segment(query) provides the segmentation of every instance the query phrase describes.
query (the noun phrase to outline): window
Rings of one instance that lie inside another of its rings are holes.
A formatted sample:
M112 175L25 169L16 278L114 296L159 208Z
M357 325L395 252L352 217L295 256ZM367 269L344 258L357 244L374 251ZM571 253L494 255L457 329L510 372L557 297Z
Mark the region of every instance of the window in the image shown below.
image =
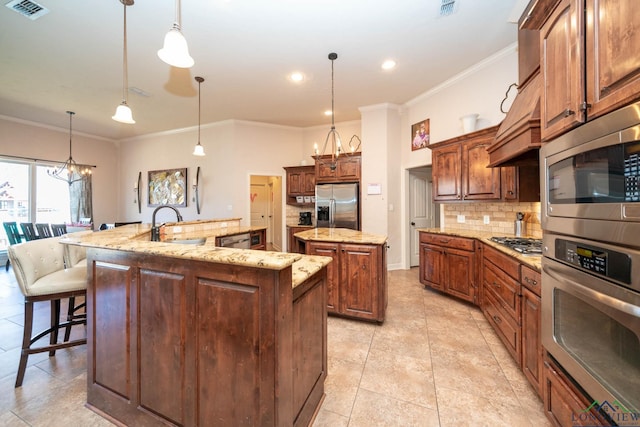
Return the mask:
M37 164L33 161L0 160L0 222L64 223L69 223L71 218L70 201L70 188L66 182L52 178L47 173L50 165ZM5 250L8 245L8 241L4 227L0 227L0 250Z

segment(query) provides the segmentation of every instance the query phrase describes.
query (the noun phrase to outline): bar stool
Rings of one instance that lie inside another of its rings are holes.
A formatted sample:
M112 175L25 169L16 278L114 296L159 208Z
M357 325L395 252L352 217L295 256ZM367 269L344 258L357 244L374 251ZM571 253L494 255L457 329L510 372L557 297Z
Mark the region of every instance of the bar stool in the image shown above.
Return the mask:
M20 233L16 222L4 222L3 225L10 245L18 244L22 242L22 237ZM6 271L8 271L10 265L10 261L11 260L7 259L6 264Z
M73 318L64 322L60 322L60 301L64 298L73 298L86 295L86 279L87 271L86 267L64 268L64 245L60 243L58 238L48 238L35 240L9 246L7 252L12 265L14 274L25 299L24 324L22 348L15 387L21 386L23 381L27 365L28 355L37 353L49 352L49 356L54 356L56 350L79 345L86 344L86 338L81 339L69 340L69 334L65 332L65 338L63 342L58 343L58 333L61 328L65 328L69 333L72 326L86 323L86 317L80 318ZM50 301L51 307L50 327L34 335L33 330L34 303L41 301ZM49 344L37 346L33 345L49 334Z

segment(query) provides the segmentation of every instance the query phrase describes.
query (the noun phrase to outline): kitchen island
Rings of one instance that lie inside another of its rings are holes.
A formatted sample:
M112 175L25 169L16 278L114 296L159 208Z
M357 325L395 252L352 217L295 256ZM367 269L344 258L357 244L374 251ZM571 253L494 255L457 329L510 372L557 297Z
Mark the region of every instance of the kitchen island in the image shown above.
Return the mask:
M334 260L327 268L327 310L331 314L362 320L384 322L388 298L387 291L387 264L386 259L387 237L344 228L314 228L295 234L299 252L311 255L321 255L330 257Z
M188 425L305 426L311 423L324 395L324 382L327 372L326 297L326 267L331 259L303 255L216 247L208 237L203 244L170 243L220 233L205 229L213 224L198 222L196 228L178 238L172 236L163 242L150 242L150 225L131 225L64 239L64 243L83 246L87 249L87 357L88 375L87 406L119 425ZM182 231L194 224L178 223L172 225Z

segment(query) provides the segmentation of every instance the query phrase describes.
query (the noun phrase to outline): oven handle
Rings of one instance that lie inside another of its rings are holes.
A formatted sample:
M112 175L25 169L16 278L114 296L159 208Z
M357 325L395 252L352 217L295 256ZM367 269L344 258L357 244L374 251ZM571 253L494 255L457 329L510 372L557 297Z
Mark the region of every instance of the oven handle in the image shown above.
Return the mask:
M544 272L555 280L565 285L569 285L582 295L591 299L601 302L610 307L636 317L640 317L640 307L635 305L610 296L601 292L595 291L572 279L571 276L582 275L589 277L585 273L577 272L571 268L560 265L559 268L553 265L543 263L542 268ZM613 287L618 285L609 285Z

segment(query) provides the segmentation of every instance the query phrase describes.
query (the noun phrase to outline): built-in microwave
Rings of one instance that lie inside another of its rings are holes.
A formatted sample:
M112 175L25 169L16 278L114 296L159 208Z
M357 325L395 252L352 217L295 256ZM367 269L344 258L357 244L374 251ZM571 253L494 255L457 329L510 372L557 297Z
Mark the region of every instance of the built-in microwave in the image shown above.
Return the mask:
M586 237L596 240L635 246L640 232L640 102L611 113L579 127L544 146L541 150L542 216L541 220L543 230Z

